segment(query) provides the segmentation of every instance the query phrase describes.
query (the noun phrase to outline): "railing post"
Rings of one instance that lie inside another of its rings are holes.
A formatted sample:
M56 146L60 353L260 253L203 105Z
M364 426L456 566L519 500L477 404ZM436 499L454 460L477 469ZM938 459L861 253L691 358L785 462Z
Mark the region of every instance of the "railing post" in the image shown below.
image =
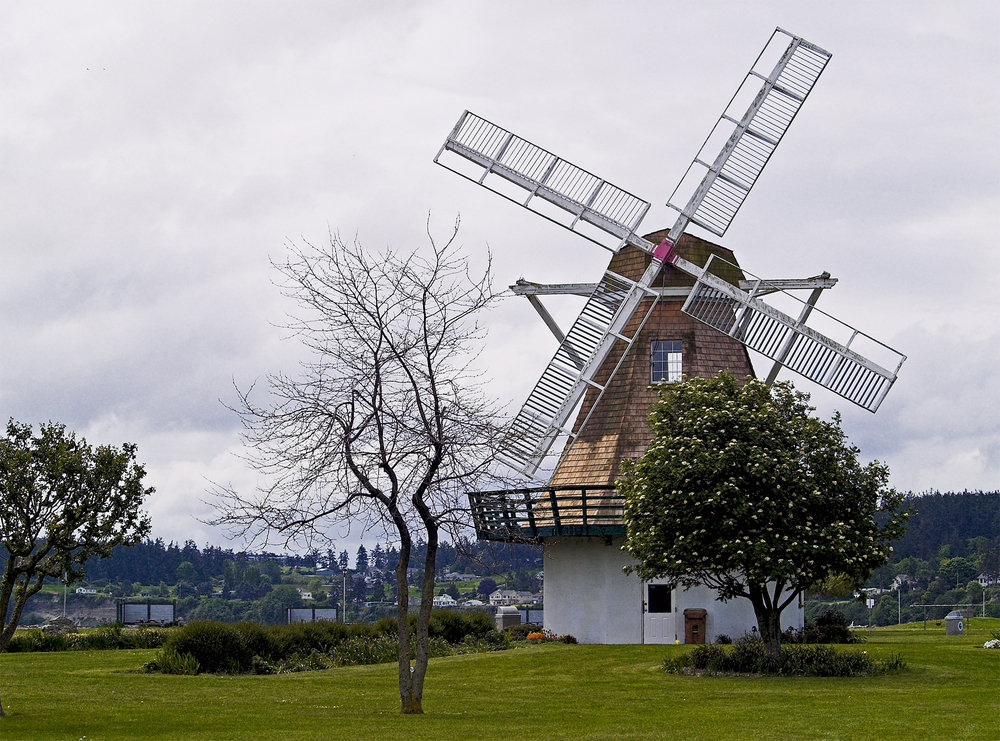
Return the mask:
M531 491L525 490L523 494L526 511L531 537L537 537L537 531L535 523L533 508L533 503L531 499Z
M553 519L555 530L557 535L561 535L561 522L556 495L555 488L549 488L549 494L552 511Z

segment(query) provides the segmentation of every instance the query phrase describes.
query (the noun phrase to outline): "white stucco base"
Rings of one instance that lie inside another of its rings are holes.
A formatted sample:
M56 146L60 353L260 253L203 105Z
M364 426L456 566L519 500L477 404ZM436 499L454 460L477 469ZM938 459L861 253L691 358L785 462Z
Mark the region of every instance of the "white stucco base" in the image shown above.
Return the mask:
M582 643L623 644L651 642L644 640L644 584L633 574L623 574L623 567L634 562L621 548L624 536L607 539L600 537L562 537L545 539L543 551L544 583L544 628L560 635L571 634ZM673 605L675 640L684 643L684 609L703 608L707 610L706 641L711 642L724 633L735 639L756 627L756 621L750 601L740 598L724 603L716 599L717 592L707 587L696 587L688 590L674 589ZM783 611L781 626L801 628L803 623L803 609L793 604Z

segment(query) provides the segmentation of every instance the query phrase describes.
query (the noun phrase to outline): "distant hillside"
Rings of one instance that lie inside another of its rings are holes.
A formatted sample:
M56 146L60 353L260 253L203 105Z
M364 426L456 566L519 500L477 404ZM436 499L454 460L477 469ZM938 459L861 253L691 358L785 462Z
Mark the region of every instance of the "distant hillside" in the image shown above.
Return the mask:
M948 555L954 557L975 555L969 541L974 538L985 538L989 541L1000 542L1000 491L986 492L977 491L973 492L964 491L960 493L946 493L934 492L910 496L906 502L915 510L909 521L905 535L893 544L894 548L893 560L898 561L907 557L930 559L938 556L942 546L951 546Z

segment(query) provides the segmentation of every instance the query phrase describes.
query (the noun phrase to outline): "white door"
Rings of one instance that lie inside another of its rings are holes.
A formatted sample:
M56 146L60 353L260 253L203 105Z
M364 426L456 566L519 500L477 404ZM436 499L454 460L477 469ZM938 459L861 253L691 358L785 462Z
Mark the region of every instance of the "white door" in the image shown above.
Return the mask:
M665 643L673 644L677 638L675 627L675 614L673 610L673 591L667 584L644 583L643 617L644 621L643 629L644 643L650 644Z

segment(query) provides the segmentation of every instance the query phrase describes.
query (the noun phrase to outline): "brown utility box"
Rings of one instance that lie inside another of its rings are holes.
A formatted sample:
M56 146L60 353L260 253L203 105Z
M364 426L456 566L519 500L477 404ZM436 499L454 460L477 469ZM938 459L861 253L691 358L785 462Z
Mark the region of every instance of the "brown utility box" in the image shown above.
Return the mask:
M684 610L685 626L685 643L690 644L704 644L706 639L707 610L702 608L689 608Z

